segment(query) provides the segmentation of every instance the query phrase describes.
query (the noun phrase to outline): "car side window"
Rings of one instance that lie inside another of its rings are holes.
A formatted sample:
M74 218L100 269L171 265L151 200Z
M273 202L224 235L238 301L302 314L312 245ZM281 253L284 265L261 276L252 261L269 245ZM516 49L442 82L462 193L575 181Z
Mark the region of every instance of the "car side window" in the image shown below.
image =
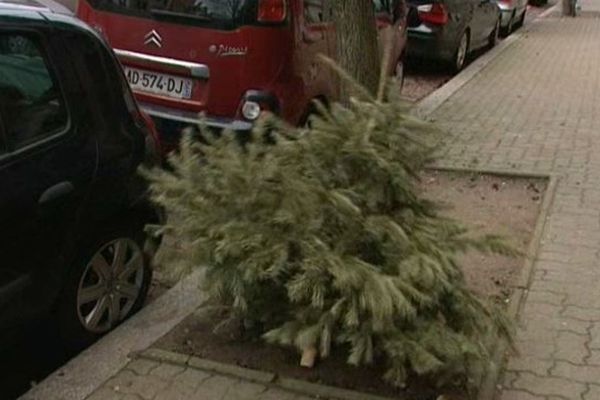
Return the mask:
M2 120L6 142L9 151L15 151L60 133L66 128L68 121L67 112L62 94L54 76L51 71L40 42L36 36L16 33L0 33L0 119Z

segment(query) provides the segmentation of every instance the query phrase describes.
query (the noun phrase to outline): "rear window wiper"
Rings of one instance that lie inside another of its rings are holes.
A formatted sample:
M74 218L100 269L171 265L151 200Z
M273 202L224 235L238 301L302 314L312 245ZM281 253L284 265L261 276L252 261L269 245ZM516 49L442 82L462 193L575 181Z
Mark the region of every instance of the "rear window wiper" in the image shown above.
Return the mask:
M165 18L185 19L206 22L214 20L209 16L193 14L189 14L180 12L169 11L160 9L150 9L149 11L153 16Z

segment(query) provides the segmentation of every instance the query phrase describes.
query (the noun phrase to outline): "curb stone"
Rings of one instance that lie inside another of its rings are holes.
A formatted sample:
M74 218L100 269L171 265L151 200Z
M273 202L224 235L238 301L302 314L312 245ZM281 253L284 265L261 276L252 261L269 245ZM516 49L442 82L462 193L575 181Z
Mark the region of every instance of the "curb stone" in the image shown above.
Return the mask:
M210 372L214 372L226 375L233 376L250 381L260 383L269 383L275 381L276 374L263 371L240 367L235 365L217 362L210 360L164 350L157 348L150 348L135 354L131 358L144 359L179 366L185 366Z
M137 353L130 355L130 358L144 358L149 360L156 361L176 365L187 365L191 358L191 356L183 354L171 352L156 348L149 348Z
M297 393L303 395L313 396L316 398L328 398L340 400L394 400L393 398L385 397L319 384L297 379L279 377L278 374L261 371L251 369L214 361L193 356L191 357L178 353L157 349L150 349L136 354L137 358L147 359L190 368L234 377L253 382L260 383Z
M262 371L245 368L234 365L223 364L208 360L196 357L191 357L187 363L190 367L210 371L218 372L223 374L237 376L250 381L261 383L272 383L276 378L276 374Z
M442 164L435 164L430 166L425 167L426 171L457 173L465 174L486 175L498 177L516 178L523 179L537 179L549 181L553 179L557 179L557 177L551 174L531 171L523 170L517 170L489 168L477 168L477 166L470 167L450 166L446 166Z

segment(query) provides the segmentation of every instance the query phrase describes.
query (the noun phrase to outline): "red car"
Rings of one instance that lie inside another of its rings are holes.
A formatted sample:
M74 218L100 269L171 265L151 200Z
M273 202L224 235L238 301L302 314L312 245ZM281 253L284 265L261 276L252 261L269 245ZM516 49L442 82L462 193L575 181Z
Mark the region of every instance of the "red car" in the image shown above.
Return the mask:
M308 115L313 99L334 100L338 91L333 73L318 62L317 54L335 55L335 29L329 0L80 0L77 14L106 38L123 64L127 77L143 110L154 117L164 149L171 149L176 144L182 127L197 123L199 113L204 113L208 126L246 131L265 109L275 112L292 124L302 124ZM374 0L380 28L393 25L395 33L394 59L401 65L406 40L405 9L403 0Z

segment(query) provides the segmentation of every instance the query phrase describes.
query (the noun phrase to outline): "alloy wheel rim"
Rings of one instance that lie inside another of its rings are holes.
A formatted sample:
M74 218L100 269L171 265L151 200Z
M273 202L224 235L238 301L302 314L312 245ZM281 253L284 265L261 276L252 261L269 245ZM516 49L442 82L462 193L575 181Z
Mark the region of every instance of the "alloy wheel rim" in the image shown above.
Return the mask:
M144 277L144 271L143 252L135 241L125 238L120 238L107 243L96 252L87 265L80 281L77 292L77 310L79 319L85 329L94 333L103 333L109 331L126 317L134 306L140 295Z

